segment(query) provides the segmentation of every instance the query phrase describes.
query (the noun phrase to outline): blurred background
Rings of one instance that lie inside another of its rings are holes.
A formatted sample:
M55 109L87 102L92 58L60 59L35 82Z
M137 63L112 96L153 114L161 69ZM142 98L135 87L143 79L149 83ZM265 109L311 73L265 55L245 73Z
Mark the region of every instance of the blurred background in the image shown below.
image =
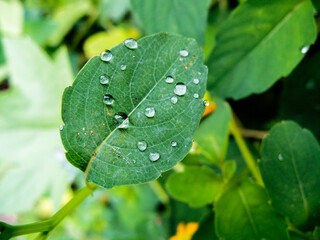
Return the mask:
M0 220L13 224L22 224L46 219L63 206L84 183L83 173L69 164L65 157L59 134L61 98L64 88L70 85L77 73L89 58L99 54L102 50L111 48L129 37L137 39L153 32L166 31L176 33L195 38L203 48L207 58L215 44L214 35L222 22L229 17L230 12L245 0L216 0L194 1L192 8L200 13L195 16L187 5L189 1L180 1L179 16L187 15L187 19L199 26L191 30L188 22L182 25L166 16L166 12L156 12L153 22L141 13L142 9L148 11L148 1L110 0L0 0ZM193 209L187 204L170 198L170 205L166 204L150 184L119 187L110 190L98 190L77 208L73 214L66 218L50 236L49 239L108 239L113 240L131 239L190 239L195 226L186 223L209 221L212 217L211 205ZM305 58L290 76L279 81L263 94L251 96L239 101L229 100L230 104L245 128L267 130L280 119L291 119L308 128L320 139L320 124L314 124L314 119L320 119L319 79L320 45L318 40L310 49ZM232 139L228 146L227 158L236 160L240 168L245 165ZM252 139L248 141L252 150L258 152L259 142ZM163 174L159 181L163 183L170 172ZM17 239L34 239L33 235ZM154 22L160 23L157 27L151 26ZM317 23L319 27L319 18L316 14ZM204 232L210 231L210 225ZM183 161L190 161L190 157Z

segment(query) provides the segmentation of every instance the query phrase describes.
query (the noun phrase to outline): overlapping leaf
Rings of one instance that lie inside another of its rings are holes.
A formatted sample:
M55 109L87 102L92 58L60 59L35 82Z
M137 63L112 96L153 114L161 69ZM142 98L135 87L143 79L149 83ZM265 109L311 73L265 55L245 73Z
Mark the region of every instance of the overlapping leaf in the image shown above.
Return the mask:
M86 172L86 179L105 187L146 182L155 179L163 172L171 168L186 155L192 144L192 136L198 124L205 107L202 100L205 92L207 70L203 63L203 52L197 45L195 40L175 35L160 33L139 40L137 49L129 49L123 43L111 49L112 59L108 62L104 62L98 57L92 58L79 73L72 87L66 89L63 98L62 116L65 126L61 133L62 140L67 152L66 156L72 164ZM107 93L115 101L109 105L104 105L104 97ZM109 84L104 85L100 83L100 76L109 77ZM146 115L147 107L155 110L152 117ZM177 95L177 86L183 91L186 86L186 92L182 95ZM146 145L146 149L137 148L139 141ZM122 123L114 118L119 115L123 116ZM167 77L172 77L168 82ZM193 80L198 79L199 83ZM124 128L127 123L128 127Z

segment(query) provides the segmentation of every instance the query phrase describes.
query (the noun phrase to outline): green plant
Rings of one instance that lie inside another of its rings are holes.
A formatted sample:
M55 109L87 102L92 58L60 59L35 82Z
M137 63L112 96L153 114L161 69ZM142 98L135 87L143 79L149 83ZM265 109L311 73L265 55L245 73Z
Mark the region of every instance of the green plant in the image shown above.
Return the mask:
M110 42L117 41L118 45L93 57L82 67L71 86L65 88L62 99L60 135L69 162L84 173L84 181L73 180L85 184L68 203L47 220L25 225L12 225L0 221L0 240L38 232L36 239L54 238L53 231L75 208L100 187L108 189L115 188L115 209L106 209L116 213L110 218L116 221L126 214L139 218L141 225L132 226L123 219L113 226L128 224L129 235L122 235L122 228L115 230L114 234L104 235L109 239L164 239L174 235L176 225L184 221L198 223L180 228L171 239L280 240L319 239L320 213L320 171L319 86L320 75L317 67L320 57L317 39L319 20L316 10L320 8L317 1L303 0L254 0L240 1L237 7L232 7L233 1L217 1L201 0L196 4L192 1L130 0L116 3L87 1L74 5L73 1L56 4L57 12L49 3L40 6L51 18L26 21L24 27L0 25L0 82L8 77L9 90L0 91L0 122L3 130L0 141L5 147L5 140L15 138L20 145L37 132L35 146L44 135L52 139L45 148L48 152L56 149L56 130L51 130L58 122L56 114L59 105L56 101L65 85L63 78L70 84L72 76L66 48L61 46L51 60L38 45L49 51L60 44L76 22L82 26L75 30L71 43L65 42L72 53L79 54L78 46L90 33L90 28L96 24L108 29L110 25L109 18L115 24L122 21L129 25L124 18L129 8L141 31L147 35L137 41L127 35L125 28L111 28L117 39L107 33L94 34L84 42L85 55L90 57L95 50L95 44L106 40ZM21 167L0 179L0 189L7 195L25 179L9 184L26 167L37 170L44 154L39 154L33 163L21 163ZM17 23L23 6L17 2L0 1L1 9L15 9ZM147 216L140 217L137 213L146 209L161 216L161 227L156 225L157 217L152 218L151 231ZM56 189L47 180L22 209L28 208L47 188ZM51 164L45 167L47 173L55 168L60 178L50 175L53 180L64 182L65 177L56 165ZM0 158L19 158L19 153L8 147L0 153ZM141 189L117 191L119 185L140 184ZM141 197L143 203L130 205L120 204L122 196L125 202ZM32 41L15 37L23 32L31 37ZM40 80L27 83L21 80L24 76ZM2 207L12 206L1 196ZM244 129L241 122L248 126L263 130ZM30 11L32 4L30 0L24 7ZM3 163L4 169L10 169L10 164ZM19 114L23 107L25 112L24 118ZM36 182L44 177L35 175ZM154 210L155 205L165 211ZM37 32L46 28L46 34ZM10 19L3 11L3 18ZM58 89L51 93L50 88ZM133 29L130 34L137 34ZM77 6L71 14L73 6Z

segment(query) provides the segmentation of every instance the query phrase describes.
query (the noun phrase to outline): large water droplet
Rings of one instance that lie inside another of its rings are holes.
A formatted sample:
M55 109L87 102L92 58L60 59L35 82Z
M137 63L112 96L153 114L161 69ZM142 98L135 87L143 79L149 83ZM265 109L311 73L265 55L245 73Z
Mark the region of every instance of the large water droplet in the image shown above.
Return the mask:
M184 83L177 83L175 87L174 92L175 94L181 96L185 95L187 87L186 86Z
M309 46L305 46L301 48L301 53L306 54L308 52L309 48Z
M106 85L107 83L108 85L110 80L109 77L105 75L102 75L98 78L100 79L100 83Z
M173 83L174 82L174 78L170 76L166 77L165 81L168 83Z
M171 102L174 104L176 104L178 100L178 98L174 96L175 97L171 97Z
M121 65L120 68L122 71L126 70L126 65Z
M111 96L113 95L107 94L104 96L104 103L107 105L112 105L114 102L114 98Z
M60 131L62 131L64 127L65 126L61 125L59 127Z
M154 117L155 113L155 109L152 107L147 107L145 110L145 115L150 118L153 117Z
M172 147L176 147L177 146L177 142L173 141L172 140L171 145Z
M132 38L129 38L125 40L124 43L125 46L130 49L136 49L138 46L138 44L136 40Z
M150 153L149 155L149 159L154 162L155 161L156 161L160 158L160 154L158 153Z
M199 98L199 94L195 93L194 96L194 98Z
M283 155L281 153L278 155L278 159L281 161L285 160L284 159Z
M111 51L107 50L103 52L102 52L100 56L101 60L107 62L109 62L112 58L113 57Z
M144 141L139 141L137 144L138 149L141 151L145 151L147 147L147 143Z
M199 83L199 79L195 78L194 80L193 78L193 82L194 84L198 84Z
M116 113L114 117L118 125L118 128L123 129L124 129L128 128L129 124L129 120L126 114L121 112L117 113Z
M185 57L187 57L189 54L190 53L186 50L180 50L179 52L180 56Z

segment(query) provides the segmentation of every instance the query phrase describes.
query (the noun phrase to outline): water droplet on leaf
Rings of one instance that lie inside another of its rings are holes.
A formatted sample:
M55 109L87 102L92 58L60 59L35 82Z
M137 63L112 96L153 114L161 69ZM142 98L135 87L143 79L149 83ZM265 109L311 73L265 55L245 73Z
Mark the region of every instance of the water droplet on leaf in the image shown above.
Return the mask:
M199 94L195 93L194 96L194 98L199 98Z
M137 144L138 149L141 151L145 151L147 147L147 143L144 141L139 141Z
M177 146L177 142L173 141L172 140L171 145L172 147L176 147Z
M125 40L124 43L125 46L130 49L136 49L138 46L138 44L136 40L132 38L129 38Z
M147 107L145 110L145 115L150 118L153 117L154 117L155 113L155 109L152 107Z
M283 155L281 153L278 155L278 159L281 161L285 160L284 159Z
M193 83L196 84L200 83L199 82L199 79L195 79L197 78L193 79Z
M171 97L171 102L174 104L176 104L178 100L178 98L174 96L175 97Z
M107 105L112 105L114 102L114 98L111 96L113 95L107 94L104 96L104 103Z
M154 162L155 161L156 161L160 158L160 154L158 153L150 153L149 155L149 159Z
M208 100L203 100L203 102L205 106L209 106L209 104Z
M181 96L185 95L187 87L186 86L184 83L177 83L175 87L174 92L175 94Z
M126 70L126 65L121 65L120 68L122 71Z
M305 46L301 48L301 53L306 54L308 52L309 48L309 46Z
M61 125L59 127L60 131L62 131L64 127L65 126Z
M105 75L102 75L98 78L100 78L100 83L104 85L109 84L110 79L109 78L109 77Z
M118 128L123 129L124 129L128 128L129 124L129 120L126 114L121 112L117 113L116 113L114 117L118 125Z
M179 52L180 56L185 57L187 57L189 54L187 50L180 50Z
M112 58L113 57L111 51L107 50L103 52L102 52L100 56L101 60L107 62L109 62Z
M174 78L170 76L166 77L165 81L168 83L173 83L174 82Z

